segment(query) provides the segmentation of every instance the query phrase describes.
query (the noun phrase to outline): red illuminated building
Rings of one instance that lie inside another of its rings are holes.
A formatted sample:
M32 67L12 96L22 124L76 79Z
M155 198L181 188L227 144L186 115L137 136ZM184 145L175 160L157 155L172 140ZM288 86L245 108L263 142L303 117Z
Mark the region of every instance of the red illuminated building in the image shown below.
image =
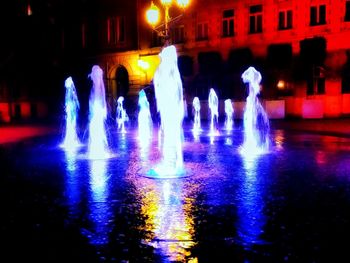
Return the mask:
M231 98L236 104L237 118L244 107L245 90L240 77L241 73L250 65L255 66L263 74L262 97L271 118L297 117L308 118L341 117L350 114L350 61L348 60L350 43L350 1L341 0L331 1L291 1L283 0L255 1L194 0L186 10L183 17L171 26L172 43L176 44L179 54L179 65L183 78L187 98L189 102L197 95L202 101L207 99L209 87L215 87L222 99ZM118 52L99 57L101 63L106 66L110 89L118 90L118 84L113 84L114 79L118 80L118 68L125 67L131 85L129 95L135 95L140 85L148 83L152 77L152 68L140 73L135 62L139 59L153 61L150 57L157 56L162 44L145 20L144 15L151 2L140 0L138 4L138 49L133 52ZM172 15L176 15L181 11L174 7Z
M248 66L254 66L261 72L263 77L261 97L271 118L297 117L308 118L322 118L346 116L350 114L350 0L308 0L304 1L290 0L244 0L240 1L216 0L192 0L180 19L170 25L172 43L176 45L179 56L179 66L188 103L197 95L201 100L207 100L209 88L214 87L221 99L231 98L235 103L237 118L242 109L246 95L240 76ZM76 75L83 79L89 72L93 63L97 63L104 69L108 98L111 103L120 95L131 97L137 96L139 90L151 82L158 60L158 54L162 46L162 41L147 23L145 19L146 10L150 7L151 1L145 0L121 1L117 0L81 0L73 4L69 0L58 6L57 1L49 1L56 11L49 15L55 22L47 24L57 32L58 52L52 55L54 69L60 72L61 79L66 75ZM183 12L175 6L170 9L170 16L174 17ZM36 16L35 6L31 6L30 17ZM81 80L82 91L88 89L87 83ZM6 93L4 87L0 97ZM159 1L153 2L160 6Z

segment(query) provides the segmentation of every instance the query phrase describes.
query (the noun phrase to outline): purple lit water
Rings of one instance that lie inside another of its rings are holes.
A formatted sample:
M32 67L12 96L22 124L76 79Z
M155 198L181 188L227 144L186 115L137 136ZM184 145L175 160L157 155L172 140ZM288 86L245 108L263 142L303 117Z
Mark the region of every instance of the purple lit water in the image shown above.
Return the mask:
M144 176L158 161L161 154L155 135L146 151L138 142L138 129L132 129L125 134L117 132L110 136L110 150L118 154L118 158L99 160L93 160L77 158L88 146L81 147L76 155L64 151L56 144L61 135L37 138L19 143L0 147L0 157L3 163L1 173L1 197L4 201L1 220L1 236L3 243L3 253L0 257L10 256L14 261L31 259L37 262L175 262L270 262L333 262L338 259L349 260L346 239L350 233L348 214L350 207L350 139L316 134L295 133L276 129L270 131L271 147L269 153L247 158L240 154L240 148L244 140L243 125L237 122L232 133L225 132L223 123L219 126L221 133L212 140L208 136L210 124L202 125L203 132L195 139L192 132L192 124L185 125L183 146L184 162L187 177L168 179L151 179Z

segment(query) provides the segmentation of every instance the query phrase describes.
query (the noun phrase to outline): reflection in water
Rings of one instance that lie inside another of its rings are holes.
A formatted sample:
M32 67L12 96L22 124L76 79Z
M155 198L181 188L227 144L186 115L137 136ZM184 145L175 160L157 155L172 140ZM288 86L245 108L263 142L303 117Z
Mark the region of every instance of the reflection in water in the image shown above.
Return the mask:
M226 138L225 141L225 145L232 145L233 143L231 138Z
M319 150L315 152L315 159L317 164L319 165L323 165L327 163L327 156L325 152L326 151Z
M126 134L127 133L122 133L118 134L118 152L121 153L125 153L127 151L128 147L128 140Z
M193 199L189 198L184 191L183 181L174 179L172 180L149 180L141 182L144 185L136 187L141 190L139 193L142 199L142 205L141 212L146 218L145 226L146 230L150 234L145 241L159 250L162 256L166 257L171 261L185 262L185 259L194 260L190 255L189 249L196 244L193 242L194 228L193 218L190 216L193 209Z
M66 185L65 194L67 200L69 211L69 213L70 217L74 217L77 213L78 207L78 205L80 201L80 194L79 183L77 179L77 161L75 152L69 151L65 151L66 165L66 178L65 187Z
M109 206L108 197L109 195L107 185L108 187L108 178L106 175L106 160L90 160L90 200L89 204L90 214L90 218L92 222L94 227L93 231L89 237L92 244L99 245L103 245L109 243L108 237L111 230L111 226L109 224L111 217L110 204Z
M284 146L283 146L285 138L285 135L283 130L276 130L275 133L274 137L275 149L278 150L283 150Z
M238 234L243 246L248 249L252 247L255 244L261 243L260 235L263 233L263 229L266 222L266 217L263 213L264 206L264 202L262 192L260 188L260 184L257 177L257 167L256 167L258 159L253 157L249 158L245 158L243 159L246 176L243 176L243 180L242 185L239 190L240 190L239 194L238 217L237 226Z

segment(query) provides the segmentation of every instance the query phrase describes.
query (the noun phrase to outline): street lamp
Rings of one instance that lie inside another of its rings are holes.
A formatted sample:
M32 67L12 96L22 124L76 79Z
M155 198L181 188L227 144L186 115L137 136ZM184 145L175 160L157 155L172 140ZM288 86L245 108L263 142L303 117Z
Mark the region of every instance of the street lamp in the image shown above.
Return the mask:
M172 18L169 15L169 10L174 1L183 11L189 4L191 0L160 0L160 2L163 7L165 13L164 16L164 24L158 25L160 26L155 26L158 24L160 15L159 14L159 9L152 1L151 4L150 8L148 9L146 13L146 17L147 21L157 33L159 36L164 38L165 42L165 44L168 44L170 36L169 35L169 24L179 19L182 15L182 14Z

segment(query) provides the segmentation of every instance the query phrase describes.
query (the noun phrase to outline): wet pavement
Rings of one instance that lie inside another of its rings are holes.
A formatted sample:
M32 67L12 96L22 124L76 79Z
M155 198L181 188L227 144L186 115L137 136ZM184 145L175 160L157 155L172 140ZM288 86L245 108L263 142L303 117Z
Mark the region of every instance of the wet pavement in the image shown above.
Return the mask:
M348 262L350 258L346 241L350 235L350 138L346 135L318 132L309 133L304 130L289 129L281 124L271 124L271 152L252 158L245 157L238 153L243 140L241 125L237 122L232 132L221 130L218 136L209 136L205 128L199 136L193 136L189 125L185 130L183 147L186 177L174 179L151 179L144 176L159 162L160 156L156 135L150 144L139 144L135 128L129 127L126 134L118 133L114 126L108 129L111 158L99 160L86 159L86 144L74 154L66 152L58 146L63 136L58 132L45 132L38 136L10 142L0 145L1 172L0 181L0 192L2 203L0 239L2 244L1 262L235 262Z

